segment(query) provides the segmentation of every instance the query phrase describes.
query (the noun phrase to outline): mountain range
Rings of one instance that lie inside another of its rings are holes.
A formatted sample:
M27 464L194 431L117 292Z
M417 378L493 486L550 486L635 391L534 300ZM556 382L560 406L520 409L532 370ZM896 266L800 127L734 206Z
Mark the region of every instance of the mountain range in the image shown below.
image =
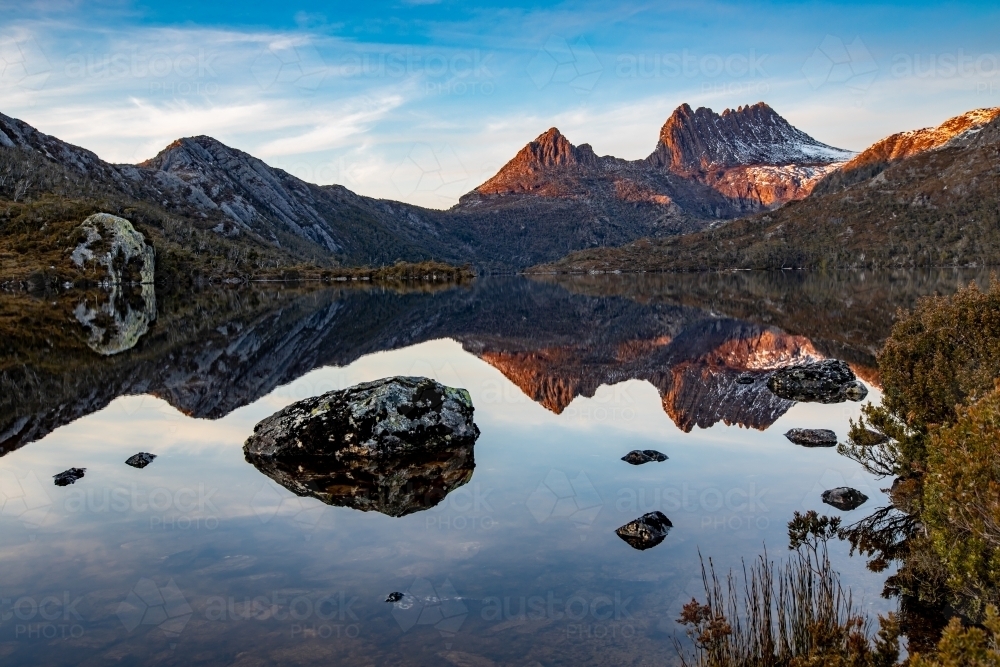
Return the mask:
M402 260L434 259L508 271L559 258L576 249L621 245L645 237L662 237L709 228L723 221L806 197L818 181L854 154L819 142L794 127L764 103L718 113L702 108L678 107L667 120L649 157L632 161L597 155L588 144L574 145L554 127L527 145L497 174L444 211L358 195L339 185L313 185L210 137L198 136L175 140L154 157L135 165L105 163L94 153L45 134L23 122L0 114L0 197L30 205L53 195L97 208L111 204L122 210L141 209L167 254L191 246L196 235L200 253L223 255L216 264L233 269L239 258L254 255L257 266L306 262L323 265L370 265ZM10 274L32 263L8 258L3 273ZM137 227L146 232L141 214Z
M759 212L726 225L668 239L647 238L615 248L582 250L532 271L546 272L659 271L691 271L727 269L833 268L996 265L1000 251L1000 108L976 109L950 119L939 126L890 135L851 159L817 183L809 196L773 211Z

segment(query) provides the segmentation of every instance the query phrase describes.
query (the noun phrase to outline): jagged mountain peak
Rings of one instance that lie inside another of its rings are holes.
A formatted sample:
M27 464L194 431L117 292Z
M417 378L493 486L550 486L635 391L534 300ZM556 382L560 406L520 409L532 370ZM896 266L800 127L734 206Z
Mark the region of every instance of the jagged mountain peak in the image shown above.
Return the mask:
M598 158L589 144L574 146L557 128L552 127L522 148L497 174L477 189L480 194L496 194L526 192L536 189L538 176L549 169L580 165L597 165Z
M658 145L648 159L651 164L681 174L703 172L713 168L723 168L754 165L827 164L846 161L855 153L821 143L795 127L764 102L758 103L725 110L720 114L705 106L694 110L686 103L677 107L661 128Z

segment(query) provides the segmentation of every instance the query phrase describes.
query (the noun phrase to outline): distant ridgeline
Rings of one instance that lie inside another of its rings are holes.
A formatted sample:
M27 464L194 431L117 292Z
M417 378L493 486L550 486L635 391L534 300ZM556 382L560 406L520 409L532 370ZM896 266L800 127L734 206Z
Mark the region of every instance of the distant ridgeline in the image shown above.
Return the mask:
M530 142L494 176L443 211L358 195L339 185L312 185L206 136L178 139L150 160L134 165L110 165L86 150L41 133L21 121L0 115L0 281L23 281L33 273L40 282L74 281L65 258L77 244L80 223L92 213L110 213L128 220L155 250L158 282L287 277L427 261L508 273L543 264L545 271L678 270L823 266L948 265L993 262L998 250L997 162L999 109L975 110L931 129L892 135L858 155L823 144L794 127L763 102L718 113L680 105L666 121L649 157L632 161L597 155L588 144L574 145L554 127Z
M559 258L571 251L693 231L806 196L819 179L853 154L827 146L796 129L763 103L721 113L681 106L669 117L649 158L632 161L596 156L588 145L574 146L554 128L527 145L501 171L446 212L361 196L337 185L315 186L204 135L176 140L151 159L136 165L110 165L91 152L42 133L19 120L0 115L0 280L23 279L36 270L64 270L64 255L74 243L80 221L96 212L125 217L156 250L159 280L228 279L307 272L307 268L371 267L432 260L458 266L468 263L486 270L508 272Z
M988 266L1000 263L1000 108L975 110L948 120L939 127L900 133L879 141L819 181L810 196L773 211L763 212L722 226L684 236L660 239L643 239L618 248L580 250L560 260L531 269L538 272L683 271L743 269L895 267L930 266Z

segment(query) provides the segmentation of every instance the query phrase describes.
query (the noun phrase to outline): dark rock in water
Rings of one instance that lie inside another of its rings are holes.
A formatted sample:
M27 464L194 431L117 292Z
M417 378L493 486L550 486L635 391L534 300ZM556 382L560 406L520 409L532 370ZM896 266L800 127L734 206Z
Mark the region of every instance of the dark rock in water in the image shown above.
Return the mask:
M646 514L622 526L616 530L616 534L634 548L638 550L645 550L656 546L664 540L672 526L672 522L661 512L656 511Z
M839 487L831 490L823 491L822 498L823 502L844 511L850 511L855 509L865 503L869 498L858 490L848 487Z
M385 602L392 603L398 602L404 598L404 594L400 592L392 592L386 597Z
M468 392L447 387L427 378L399 377L370 382L295 403L259 423L244 447L245 459L281 485L300 496L313 496L325 503L398 517L435 506L452 490L470 481L475 465L473 447L480 432L472 420L474 410Z
M128 458L125 463L130 466L141 469L149 465L157 456L153 454L142 452L140 452Z
M756 380L755 376L749 373L745 372L739 375L736 379L736 383L746 385L753 384Z
M361 384L294 403L256 425L253 434L245 443L244 452L248 458L271 459L275 458L330 457L343 460L354 457L389 458L412 452L418 453L474 444L480 433L473 421L473 406L467 390L446 387L429 378L409 377L394 377Z
M70 485L83 478L87 468L71 468L54 476L53 476L55 485L61 487Z
M837 437L834 431L826 429L806 429L794 428L785 433L785 437L792 442L799 445L807 447L832 447L837 445Z
M633 450L620 459L634 465L639 465L650 462L661 462L667 460L667 456L655 450Z
M775 395L788 400L807 402L834 403L863 400L867 395L867 390L862 383L858 382L853 372L845 362L833 359L782 368L773 372L767 382L767 386Z
M408 453L395 458L352 457L339 460L333 456L316 456L293 459L278 459L246 458L260 471L298 496L314 497L329 505L347 507L363 511L376 511L392 517L401 517L436 506L452 491L470 481L475 468L473 444L437 449L421 453Z

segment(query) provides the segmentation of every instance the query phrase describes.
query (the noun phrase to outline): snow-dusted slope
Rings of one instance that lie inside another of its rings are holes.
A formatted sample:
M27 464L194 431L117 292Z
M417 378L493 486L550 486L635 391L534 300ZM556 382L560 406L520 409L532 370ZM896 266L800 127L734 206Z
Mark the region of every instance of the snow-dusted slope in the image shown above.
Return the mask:
M727 109L720 114L703 107L693 111L687 103L678 107L662 127L657 147L647 160L653 165L667 168L676 173L694 173L716 168L756 165L776 165L826 164L846 161L855 156L853 152L833 147L818 141L790 124L765 103L739 107L735 110Z

